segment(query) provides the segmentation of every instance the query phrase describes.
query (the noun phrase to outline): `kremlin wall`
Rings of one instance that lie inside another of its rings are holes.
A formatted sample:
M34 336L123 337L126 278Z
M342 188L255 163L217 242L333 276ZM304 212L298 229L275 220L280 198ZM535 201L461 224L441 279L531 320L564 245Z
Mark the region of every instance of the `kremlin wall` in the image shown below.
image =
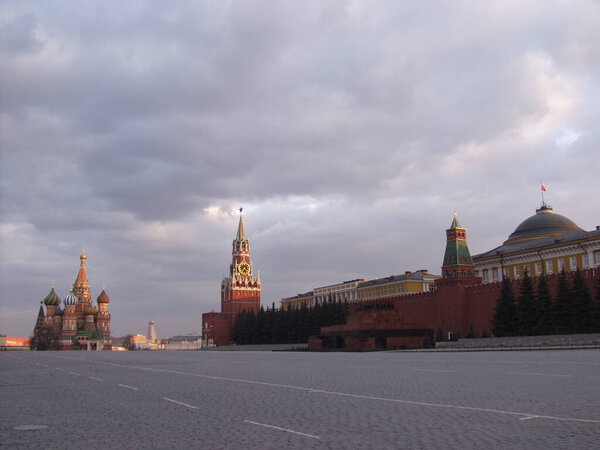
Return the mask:
M489 273L492 260L491 271L502 274L511 280L514 294L518 295L519 278L534 267L534 276L546 276L552 296L557 294L558 275L562 270L569 271L568 276L572 277L574 270L580 269L590 292L594 292L600 277L600 229L586 232L565 217L554 214L552 208L544 203L537 213L523 222L502 246L471 258L467 242L465 228L461 227L455 215L450 228L446 231L447 242L442 269L442 277L435 280L435 291L421 293L391 296L374 300L350 302L346 324L321 328L321 335L309 338L309 350L332 348L352 350L414 348L439 340L451 340L466 336L483 337L492 336L492 321L502 282L483 280L480 274Z

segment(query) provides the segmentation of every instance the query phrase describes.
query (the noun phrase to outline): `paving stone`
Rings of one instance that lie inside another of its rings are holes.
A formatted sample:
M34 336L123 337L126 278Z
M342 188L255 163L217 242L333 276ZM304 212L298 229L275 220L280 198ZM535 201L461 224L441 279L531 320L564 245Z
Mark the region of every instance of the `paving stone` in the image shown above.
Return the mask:
M444 353L398 353L208 352L0 352L0 448L123 449L203 448L210 449L396 449L451 448L462 449L554 449L597 448L600 437L600 352L596 350ZM47 424L48 429L19 430L14 427Z

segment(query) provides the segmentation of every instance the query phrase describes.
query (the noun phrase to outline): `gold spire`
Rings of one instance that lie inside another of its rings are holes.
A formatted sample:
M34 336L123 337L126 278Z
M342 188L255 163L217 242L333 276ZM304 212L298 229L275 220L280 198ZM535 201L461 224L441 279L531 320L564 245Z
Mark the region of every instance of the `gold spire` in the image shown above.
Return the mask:
M73 285L73 290L75 294L81 301L85 302L89 302L91 299L89 290L89 285L87 277L86 266L86 256L83 248L80 257L80 267L78 272L77 277Z

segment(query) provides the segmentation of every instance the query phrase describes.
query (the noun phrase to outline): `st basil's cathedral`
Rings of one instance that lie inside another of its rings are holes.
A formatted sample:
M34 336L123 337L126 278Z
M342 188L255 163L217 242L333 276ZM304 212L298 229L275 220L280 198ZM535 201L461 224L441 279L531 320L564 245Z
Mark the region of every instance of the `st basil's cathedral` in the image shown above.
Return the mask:
M41 303L33 334L31 345L33 350L111 350L110 322L111 316L108 310L110 299L104 288L96 300L96 305L92 300L86 270L86 253L82 251L80 258L80 268L70 293L61 301L60 297L56 294L54 286Z

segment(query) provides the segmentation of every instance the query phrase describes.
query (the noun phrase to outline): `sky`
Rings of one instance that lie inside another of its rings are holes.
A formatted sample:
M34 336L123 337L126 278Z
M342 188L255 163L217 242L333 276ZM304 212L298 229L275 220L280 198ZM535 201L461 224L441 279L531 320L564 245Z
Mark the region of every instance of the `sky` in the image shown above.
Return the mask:
M112 336L147 332L148 321L154 320L159 338L200 331L201 313L220 309L220 281L227 274L241 206L255 272L260 269L263 306L320 286L358 278L370 279L422 269L439 274L447 229L455 212L466 229L472 255L495 248L540 205L540 179L547 186L546 202L587 231L600 224L598 181L600 155L600 2L596 1L292 1L35 1L5 0L0 8L0 334L31 336L39 305L54 281L59 297L66 296L78 272L80 251L84 248L93 298L105 287L110 299Z

